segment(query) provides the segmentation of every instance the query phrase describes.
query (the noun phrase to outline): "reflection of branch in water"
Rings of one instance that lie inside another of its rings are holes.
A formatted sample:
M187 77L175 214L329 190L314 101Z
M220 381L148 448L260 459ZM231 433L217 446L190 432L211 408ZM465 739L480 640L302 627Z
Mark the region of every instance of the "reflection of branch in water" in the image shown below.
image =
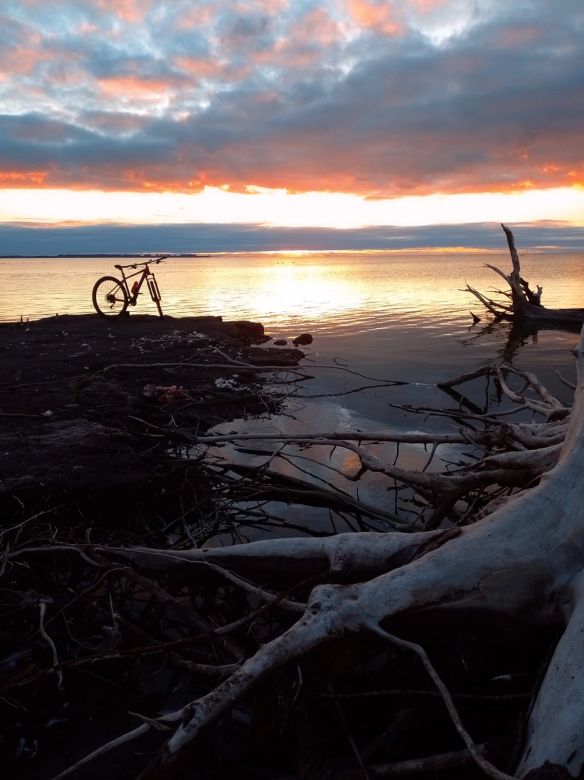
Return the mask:
M399 409L406 412L416 414L424 414L428 416L439 417L446 417L456 421L470 429L477 430L469 421L477 421L484 423L496 424L498 417L512 415L526 411L522 406L502 411L497 411L496 414L477 414L470 412L465 412L459 409L453 409L445 408L441 410L426 406L415 406L407 404L395 404L391 403L387 404L392 408Z
M482 408L473 402L464 395L451 387L438 384L437 386L452 398L473 413L481 415L485 413L488 409Z
M312 528L307 524L294 523L287 518L280 517L270 512L263 508L262 504L279 504L286 505L286 502L266 501L254 509L247 507L239 509L234 516L239 528L246 526L259 530L267 530L280 529L293 530L314 538L325 538L330 536L330 531L322 531Z
M512 364L513 359L521 347L525 346L530 336L535 344L537 340L538 329L535 325L519 321L514 322L508 333L506 342L502 348L497 352L503 362Z
M549 322L541 323L517 320L513 324L508 335L507 343L504 348L501 354L505 361L510 363L518 349L525 344L527 340L530 336L535 344L538 339L538 333L541 331L552 331L570 333L579 333L582 327L582 323L572 322L559 323Z
M341 371L353 375L372 381L387 384L404 385L410 383L402 380L396 380L369 376L348 368L339 362L340 358L333 358L333 365L312 363L309 357L305 356L305 364L309 364L311 369L324 369ZM233 359L220 349L215 346L214 351L220 354L228 360L235 367L271 370L278 372L286 373L287 372L302 376L303 372L299 369L295 367L281 366L275 366L256 364ZM304 378L314 378L308 375L304 375Z
M366 520L363 516L358 516L353 512L346 514L341 509L328 510L330 529L326 530L320 530L311 526L308 521L304 523L293 522L287 517L281 517L264 509L263 505L269 505L276 511L278 505L288 508L288 501L263 501L259 507L254 509L248 506L240 508L234 516L235 522L237 522L240 541L249 541L240 531L245 527L268 532L295 531L302 535L314 538L326 538L333 534L344 533L348 531L387 531L386 527L379 519L373 518Z
M348 493L332 483L317 475L314 471L310 469L310 465L320 467L340 476L344 479L350 482L358 480L360 475L360 470L354 475L349 475L341 469L337 468L329 463L322 462L304 455L299 452L289 452L284 454L283 450L289 443L284 442L280 448L274 451L257 448L236 447L236 450L244 454L260 455L272 455L267 462L257 467L259 472L267 473L269 467L274 459L279 456L281 460L288 464L294 469L306 474L312 478L323 482L332 489L345 495L349 495ZM301 468L295 461L306 461L309 465L308 470ZM306 445L304 449L309 449L312 444Z
M243 482L237 486L241 493L251 491L246 497L258 498L262 496L286 496L289 502L317 506L338 507L360 512L377 518L381 518L393 527L403 527L405 523L403 519L389 512L355 499L350 495L324 488L294 477L269 472L261 482L254 481L253 485ZM255 474L257 468L239 464L235 466L230 465L230 470L244 475Z
M496 320L490 322L476 331L474 325L470 330L473 334L458 341L464 346L470 346L473 342L493 333L499 334L509 329L509 323L505 321L500 321Z
M335 393L333 392L319 394L299 395L298 391L303 388L295 388L289 393L289 397L295 400L342 397L367 390L372 389L383 388L406 385L411 383L404 381L370 376L348 368L346 366L338 364L338 358L332 358L335 365L319 364L310 364L311 369L335 370L368 380L375 383L364 385L351 389ZM297 378L292 381L298 383L302 382L304 378L313 379L313 376L302 377L297 373ZM286 384L285 380L282 384Z
M444 382L438 383L436 386L474 414L483 415L487 413L489 408L489 378L493 370L491 366L487 365L478 368L474 371L460 375ZM482 408L469 399L467 396L454 389L454 387L487 375L487 381L485 391L485 404Z
M552 331L570 333L579 333L581 329L581 323L572 323L568 322L560 323L548 322L544 323L518 319L514 319L512 323L505 321L497 320L491 322L470 336L459 341L464 346L469 346L475 341L489 335L506 335L505 343L498 349L496 353L501 361L511 364L519 349L526 344L530 337L533 343L537 343L539 331Z
M406 385L411 383L407 381L375 377L364 374L351 369L349 369L342 365L312 364L308 359L306 362L310 367L312 369L316 368L342 371L343 373L347 373L372 381L384 384ZM336 361L337 357L332 360Z
M293 504L298 507L322 507L328 510L329 529L319 528L323 520L316 519L317 527L314 527L315 520L314 514L303 512L303 522L294 522L286 513L290 505L290 489L285 486L270 488L269 481L263 483L258 491L258 485L246 481L246 477L215 473L214 479L230 489L231 499L223 504L221 514L221 521L209 528L202 529L192 528L193 535L197 537L198 546L216 546L218 538L229 537L233 543L245 543L250 541L245 532L246 528L269 535L293 531L302 536L321 538L348 531L388 531L388 521L381 517L366 516L353 505L330 507L326 507L325 502L314 502L310 496L303 497L300 490L293 494ZM277 514L281 506L284 515Z
M398 384L406 384L404 383L388 382L390 383L385 383L373 385L366 385L340 392L334 393L327 393L307 395L298 395L294 394L294 399L307 399L326 398L341 397L371 389L378 389L395 386Z

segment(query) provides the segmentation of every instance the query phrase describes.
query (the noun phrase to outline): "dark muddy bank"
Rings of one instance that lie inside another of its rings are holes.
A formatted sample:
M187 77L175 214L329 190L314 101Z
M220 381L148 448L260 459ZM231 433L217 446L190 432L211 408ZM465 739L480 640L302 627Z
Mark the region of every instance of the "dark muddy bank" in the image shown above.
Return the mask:
M122 571L84 570L52 556L51 548L85 541L118 545L155 543L170 548L193 544L190 528L212 533L213 523L222 523L214 486L196 462L178 462L173 456L173 447L180 451L191 437L222 421L274 412L282 401L275 392L267 393L264 366L295 366L304 355L299 349L272 348L261 323L224 321L217 317L175 319L135 316L112 322L93 316L61 316L33 322L0 325L0 744L0 761L3 777L51 778L128 717L126 711L149 709L152 695L160 704L180 680L168 677L163 656L142 656L139 649L152 642L172 640L208 625L166 591L150 592ZM109 776L120 777L134 775L133 760L126 753ZM113 648L116 659L77 667L78 660ZM65 679L50 670L55 660L46 636L54 637L55 653L68 670ZM165 601L174 615L171 626L159 623ZM191 673L186 667L179 674L181 685L190 691ZM33 559L20 557L19 550L32 547L39 551Z
M201 432L222 421L270 411L276 401L262 393L262 379L254 368L243 368L235 363L296 365L304 354L296 349L258 348L268 340L260 323L222 321L220 317L164 318L134 316L118 321L108 321L89 315L55 317L29 323L0 325L0 504L5 510L22 502L33 508L39 502L46 505L87 491L96 496L106 490L152 486L170 474L161 464L174 427ZM155 425L169 429L169 422L177 423L163 437Z

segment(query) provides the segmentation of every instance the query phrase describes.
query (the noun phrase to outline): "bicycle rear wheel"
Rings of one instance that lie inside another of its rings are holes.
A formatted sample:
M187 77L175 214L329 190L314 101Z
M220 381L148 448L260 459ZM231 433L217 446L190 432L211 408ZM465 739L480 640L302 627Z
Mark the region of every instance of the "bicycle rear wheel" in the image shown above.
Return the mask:
M126 291L121 281L111 276L106 276L101 278L95 283L92 293L92 299L94 307L99 315L106 318L113 318L118 317L124 313L128 306L128 299Z

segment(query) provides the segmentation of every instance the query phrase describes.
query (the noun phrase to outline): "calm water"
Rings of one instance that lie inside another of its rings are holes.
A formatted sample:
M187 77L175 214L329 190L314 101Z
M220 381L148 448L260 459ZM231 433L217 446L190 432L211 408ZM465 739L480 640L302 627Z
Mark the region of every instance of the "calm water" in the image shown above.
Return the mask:
M509 325L489 327L478 302L462 290L466 281L483 292L500 285L498 276L482 266L487 261L507 270L511 263L506 255L386 253L220 255L209 258L171 259L156 268L165 313L172 315L220 315L227 319L261 320L270 336L288 339L306 331L315 337L303 365L315 378L286 388L293 393L284 416L236 422L217 427L218 432L233 430L238 425L248 431L316 432L346 428L370 431L385 427L450 430L454 424L447 418L408 414L400 405L458 408L458 403L436 387L435 383L504 357L520 368L534 369L555 394L568 401L572 392L557 378L558 369L569 378L574 376L572 354L577 334L548 330L511 340ZM113 272L113 259L0 259L1 319L6 321L68 313L91 313L91 290L96 278ZM288 446L285 458L275 458L270 469L322 486L323 481L381 509L394 509L387 479L368 472L357 484L349 478L358 468L351 454L339 449L315 448L307 451ZM208 545L279 535L350 530L345 518L324 508L259 502L254 521L245 514L236 531L200 537ZM551 307L584 307L584 254L572 255L526 255L521 259L524 278L544 286L544 303ZM461 388L472 402L483 408L497 406L497 394L480 380ZM399 451L400 465L422 469L429 454L421 447L402 445ZM222 458L258 466L269 456L248 455L228 446L218 452ZM385 385L338 370L342 366L379 379L407 381L404 386ZM398 454L392 444L378 444L372 450L381 458L393 463ZM140 300L136 311L155 314L154 306L147 296ZM471 326L470 309L484 318L478 326ZM442 447L440 455L448 461L459 457Z
M165 313L174 316L207 314L262 321L269 335L286 339L307 331L315 336L310 359L319 363L344 362L353 369L375 377L413 382L408 388L374 389L336 397L335 408L341 416L359 415L375 421L396 422L399 415L388 404L445 402L433 383L500 357L507 344L508 329L499 327L481 334L481 325L471 328L469 309L483 315L479 303L462 290L466 281L483 292L499 285L499 278L484 266L485 261L509 269L508 253L492 254L352 253L297 253L218 255L207 258L171 258L156 268ZM98 276L114 273L114 259L93 258L39 259L0 259L0 321L92 311L91 289ZM551 307L584 306L584 254L523 254L522 272L532 285L543 284L545 304ZM570 370L574 334L542 330L537 336L529 337L513 358L517 365L543 371L550 384L555 382L554 369ZM317 370L317 379L298 392L302 397L299 407L310 397L328 393L345 393L369 382L335 371ZM136 312L156 313L147 295L140 298Z

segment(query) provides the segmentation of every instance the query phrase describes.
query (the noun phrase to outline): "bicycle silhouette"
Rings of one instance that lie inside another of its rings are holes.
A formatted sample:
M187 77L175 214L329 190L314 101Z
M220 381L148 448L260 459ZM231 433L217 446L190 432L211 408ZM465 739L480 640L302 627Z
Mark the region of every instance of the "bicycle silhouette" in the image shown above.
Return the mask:
M152 299L156 305L161 319L164 315L160 306L161 296L155 276L150 268L151 264L161 263L168 256L166 255L145 262L113 266L121 272L122 280L118 279L112 276L105 276L98 279L93 288L92 297L94 307L100 316L108 318L119 317L125 313L129 305L135 306L142 286L145 280ZM125 274L125 269L134 269L141 268L134 273ZM128 282L134 276L139 276L130 288Z

